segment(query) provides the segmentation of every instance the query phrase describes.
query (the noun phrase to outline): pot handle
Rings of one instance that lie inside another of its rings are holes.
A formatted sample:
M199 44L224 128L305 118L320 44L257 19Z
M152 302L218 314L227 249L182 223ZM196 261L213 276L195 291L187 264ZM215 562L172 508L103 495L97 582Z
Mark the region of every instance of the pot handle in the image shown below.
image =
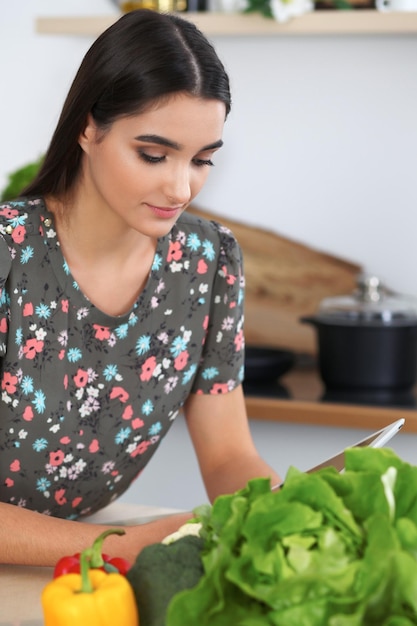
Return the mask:
M317 326L318 322L317 318L313 316L304 316L298 319L302 323L310 324L316 326Z

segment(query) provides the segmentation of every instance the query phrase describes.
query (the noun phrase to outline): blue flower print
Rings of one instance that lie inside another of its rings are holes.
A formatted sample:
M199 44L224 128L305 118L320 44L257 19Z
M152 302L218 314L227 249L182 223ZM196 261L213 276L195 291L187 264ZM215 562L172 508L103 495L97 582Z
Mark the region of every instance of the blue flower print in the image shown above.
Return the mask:
M190 233L187 239L187 247L194 251L197 251L201 245L201 241L196 233Z
M197 365L196 364L192 364L184 373L182 379L182 384L184 385L188 383L191 380L195 373L197 369Z
M111 381L118 373L118 369L117 365L113 364L108 364L105 368L103 372L104 377L106 381Z
M138 340L136 344L136 351L139 357L140 356L144 354L150 349L150 345L151 337L148 335L142 335Z
M46 448L48 444L48 441L44 438L37 438L32 445L32 447L36 452L40 452Z
M66 275L69 275L70 274L70 270L68 265L66 261L64 259L63 265L63 269Z
M22 391L25 395L27 395L33 392L34 388L33 383L33 378L27 375L23 378L21 385Z
M76 362L82 358L82 353L80 349L76 348L70 348L67 353L67 357L70 362Z
M178 355L186 349L188 342L182 336L179 336L175 337L170 348L170 350L174 357L178 356Z
M208 240L204 240L203 243L203 255L207 260L212 261L213 261L215 257L215 253L214 248L212 242Z
M158 435L162 428L162 426L160 422L156 422L150 427L148 432L150 436Z
M21 264L27 264L33 256L34 255L34 251L33 247L28 245L23 249L22 249L20 257Z
M118 444L122 444L129 436L131 432L131 428L130 427L126 427L119 430L115 437L115 443Z
M202 375L202 377L206 380L210 380L212 379L219 374L219 372L218 368L214 367L210 367L203 370Z
M151 271L155 271L159 270L162 264L162 258L159 254L155 254L152 266Z
M34 400L31 402L35 405L35 410L39 413L43 413L45 410L45 405L46 397L43 391L41 390L36 390L34 396L35 394Z
M142 406L141 410L144 415L149 415L153 412L154 406L151 400L148 399Z
M23 332L21 327L20 327L16 329L15 337L15 341L17 345L21 345L23 340Z
M51 316L51 311L49 306L43 303L39 304L41 305L36 306L35 311L39 318L47 319Z
M24 225L26 222L27 218L27 214L21 214L23 215L19 215L7 221L15 228L20 225Z
M126 338L128 334L128 331L129 327L128 323L124 323L126 324L121 324L121 325L115 328L115 332L116 336L120 339Z
M37 487L36 487L38 491L44 492L50 487L51 483L47 478L43 477L37 480Z
M138 320L138 318L136 314L132 313L129 318L128 324L133 327L137 324Z

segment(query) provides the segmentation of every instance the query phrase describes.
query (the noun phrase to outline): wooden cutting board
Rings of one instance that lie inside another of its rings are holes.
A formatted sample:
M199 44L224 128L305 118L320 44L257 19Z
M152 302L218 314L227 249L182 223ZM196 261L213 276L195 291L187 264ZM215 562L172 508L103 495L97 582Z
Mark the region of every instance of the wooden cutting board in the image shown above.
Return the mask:
M299 321L301 316L308 315L316 312L322 299L329 296L347 294L354 290L357 276L363 269L359 265L311 248L267 230L240 223L196 207L191 207L189 211L204 218L215 220L230 228L238 240L243 250L246 281L245 328L246 344L277 347L309 354L316 354L316 334L314 328Z

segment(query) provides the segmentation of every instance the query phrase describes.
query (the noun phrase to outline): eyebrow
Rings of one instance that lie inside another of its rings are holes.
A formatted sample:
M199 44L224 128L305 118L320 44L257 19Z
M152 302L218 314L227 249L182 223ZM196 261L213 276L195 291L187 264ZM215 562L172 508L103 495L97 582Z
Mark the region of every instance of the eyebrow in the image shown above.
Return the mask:
M148 143L152 143L171 148L175 150L179 150L183 147L178 143L163 137L156 135L151 134L147 135L142 135L135 137L135 140L142 141ZM202 152L219 148L223 146L223 140L219 140L217 141L202 147L198 152Z

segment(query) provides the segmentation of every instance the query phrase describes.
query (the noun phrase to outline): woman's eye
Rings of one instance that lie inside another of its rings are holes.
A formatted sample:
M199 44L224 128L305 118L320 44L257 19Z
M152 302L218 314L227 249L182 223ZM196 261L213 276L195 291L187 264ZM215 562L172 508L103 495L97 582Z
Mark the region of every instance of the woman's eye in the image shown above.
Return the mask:
M199 166L197 167L210 166L210 167L214 166L214 163L209 159L194 158L193 161L194 165Z
M154 164L164 161L165 157L166 156L153 156L145 152L141 151L139 151L139 155L142 160L147 163Z

